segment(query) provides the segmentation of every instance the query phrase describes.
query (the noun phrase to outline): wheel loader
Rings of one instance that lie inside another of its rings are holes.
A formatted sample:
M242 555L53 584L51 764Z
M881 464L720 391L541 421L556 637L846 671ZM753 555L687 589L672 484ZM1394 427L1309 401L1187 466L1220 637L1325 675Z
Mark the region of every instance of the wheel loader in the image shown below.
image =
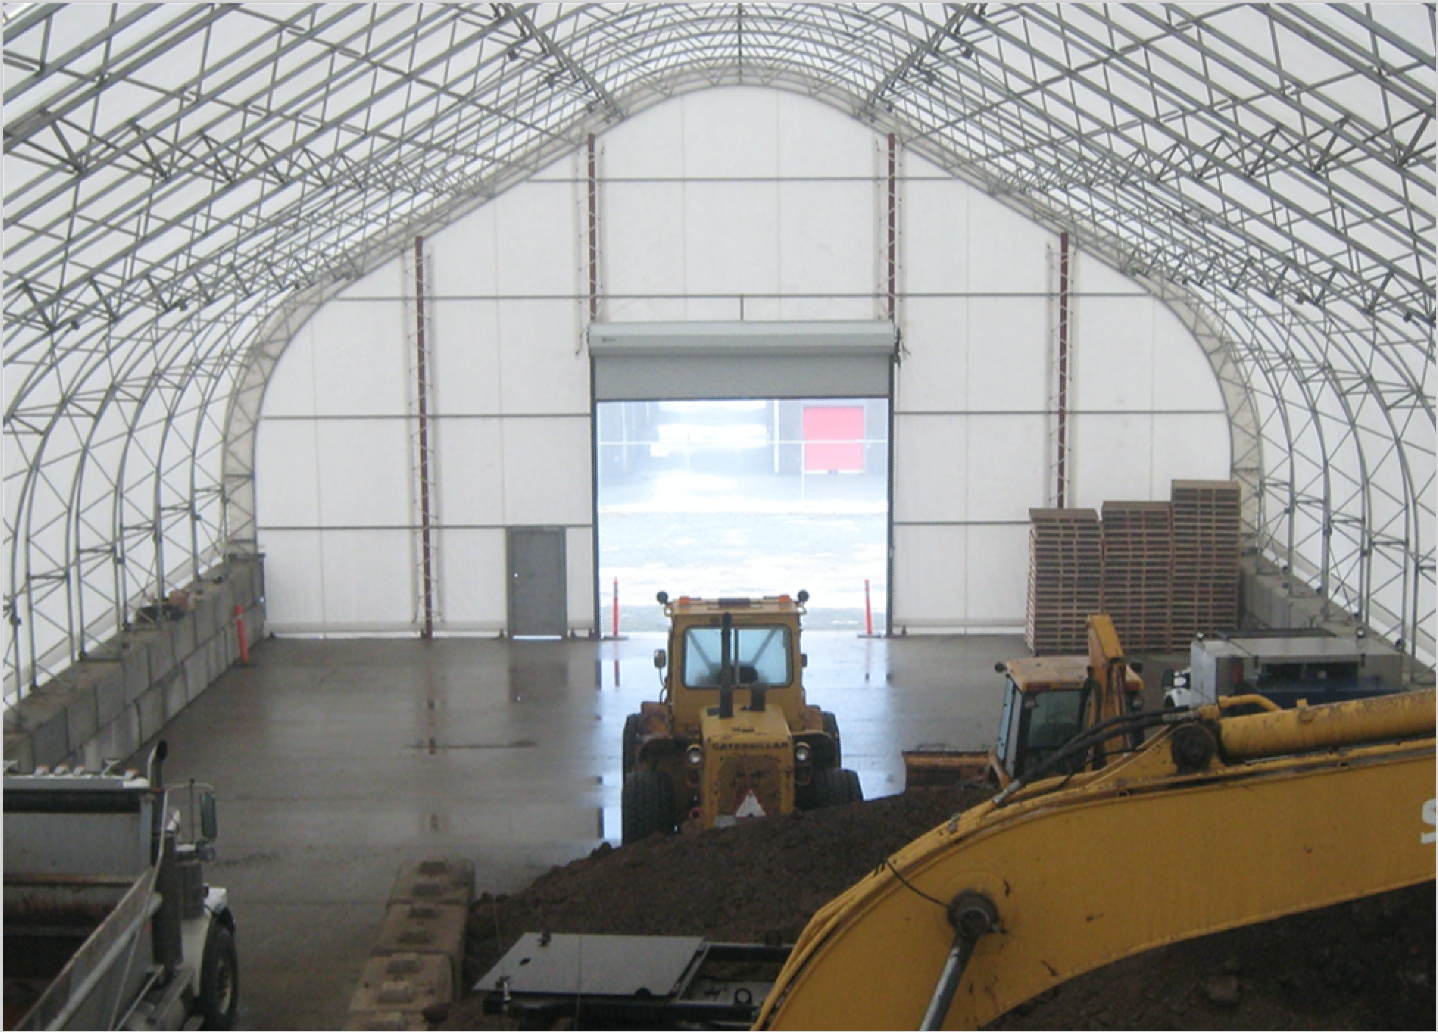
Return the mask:
M862 793L857 773L842 767L841 741L836 716L807 703L802 677L806 659L800 647L800 621L809 594L802 591L795 596L705 599L684 596L672 601L664 591L656 596L670 622L668 648L655 651L655 665L661 674L662 696L628 717L623 732L622 838L626 844L689 823L705 828L731 825L742 819L861 801Z

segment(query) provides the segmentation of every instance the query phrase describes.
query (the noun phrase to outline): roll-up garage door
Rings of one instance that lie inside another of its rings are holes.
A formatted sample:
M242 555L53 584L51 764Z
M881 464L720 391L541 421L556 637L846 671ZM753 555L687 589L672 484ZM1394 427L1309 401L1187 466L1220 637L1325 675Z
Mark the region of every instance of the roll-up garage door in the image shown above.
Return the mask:
M588 337L596 402L621 401L774 398L889 397L896 336L894 325L886 321L818 321L814 322L704 322L591 324Z

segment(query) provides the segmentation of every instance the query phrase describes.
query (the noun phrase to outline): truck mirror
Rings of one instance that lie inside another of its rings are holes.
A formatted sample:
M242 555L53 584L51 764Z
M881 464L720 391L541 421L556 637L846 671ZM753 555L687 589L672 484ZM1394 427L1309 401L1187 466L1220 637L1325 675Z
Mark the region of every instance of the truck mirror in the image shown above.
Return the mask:
M201 837L208 841L217 841L218 834L216 801L213 792L207 792L202 793L199 801L200 809Z
M663 670L667 663L667 655L665 649L656 649L653 655L653 659L654 665L657 670Z

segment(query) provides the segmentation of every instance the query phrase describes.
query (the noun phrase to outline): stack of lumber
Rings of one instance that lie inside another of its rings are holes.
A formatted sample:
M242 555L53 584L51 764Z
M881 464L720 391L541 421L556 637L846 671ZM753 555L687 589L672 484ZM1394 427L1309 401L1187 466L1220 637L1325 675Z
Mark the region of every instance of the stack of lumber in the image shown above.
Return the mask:
M1087 652L1086 616L1101 611L1102 536L1098 513L1092 509L1030 509L1030 562L1026 619L1026 644L1037 655L1078 654Z
M1236 481L1173 481L1171 490L1174 541L1172 609L1172 636L1175 643L1186 644L1197 633L1238 626L1239 618L1239 588L1242 529L1240 489Z
M1169 502L1107 502L1102 507L1102 590L1100 611L1110 616L1126 651L1141 652L1169 651L1172 641L1170 614L1174 548L1172 508Z

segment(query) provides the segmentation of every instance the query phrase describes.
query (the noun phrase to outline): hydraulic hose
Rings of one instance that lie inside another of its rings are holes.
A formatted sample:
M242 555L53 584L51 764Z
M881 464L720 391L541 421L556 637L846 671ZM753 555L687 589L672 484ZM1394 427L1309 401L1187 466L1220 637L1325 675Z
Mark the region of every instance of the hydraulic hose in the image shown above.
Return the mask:
M1170 710L1161 712L1126 714L1101 722L1072 739L994 796L992 802L995 807L1002 807L1020 790L1062 768L1065 762L1086 753L1095 746L1121 734L1128 734L1167 724L1182 723L1199 720L1199 713L1188 710Z

